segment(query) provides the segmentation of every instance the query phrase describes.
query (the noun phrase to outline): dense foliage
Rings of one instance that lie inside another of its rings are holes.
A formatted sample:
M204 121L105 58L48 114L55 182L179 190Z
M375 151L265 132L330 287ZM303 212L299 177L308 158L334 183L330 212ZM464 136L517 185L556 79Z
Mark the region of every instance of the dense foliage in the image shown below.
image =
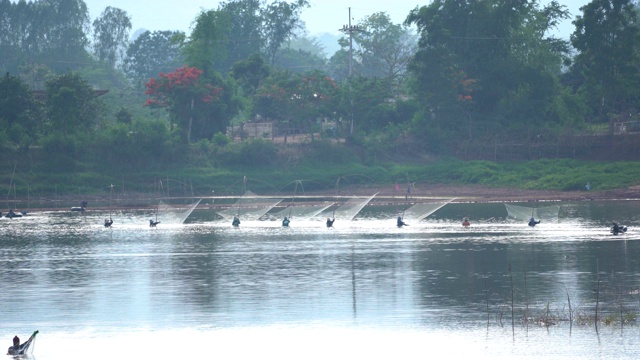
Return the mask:
M230 0L195 14L190 34L177 31L142 31L131 37L132 18L123 10L109 6L91 22L84 0L0 0L0 115L0 164L5 174L14 168L33 179L70 176L69 184L132 173L145 174L192 172L203 174L238 172L279 172L274 177L296 176L296 172L327 178L354 168L380 181L393 181L397 174L385 164L392 162L426 169L424 176L439 181L512 185L504 171L517 165L498 165L497 159L532 159L553 157L596 158L640 157L635 133L640 132L640 32L637 3L630 0L594 0L580 9L581 14L570 14L557 1L517 0L437 0L408 11L405 24L394 24L386 13L374 12L343 32L338 51L327 55L316 39L307 36L299 14L313 6L307 1ZM574 182L536 166L516 170L532 179L516 178L523 187L579 188L586 179L583 168L566 167ZM574 16L575 29L569 42L550 35L558 23ZM465 159L492 159L491 164L435 160L455 156ZM608 179L600 181L602 188L623 184ZM263 122L271 124L256 134L248 132ZM436 162L456 169L437 169Z

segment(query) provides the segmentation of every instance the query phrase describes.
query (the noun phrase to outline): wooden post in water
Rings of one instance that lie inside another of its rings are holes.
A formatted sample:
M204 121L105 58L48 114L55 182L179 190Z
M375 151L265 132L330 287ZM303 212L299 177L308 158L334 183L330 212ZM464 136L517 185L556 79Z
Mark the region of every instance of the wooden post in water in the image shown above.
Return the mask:
M484 284L485 292L485 296L487 315L487 333L489 330L490 315L489 310L489 300L488 295L487 280L486 269L484 261L484 255L482 259L483 267Z
M512 334L514 341L515 339L515 328L514 309L514 290L512 273L511 264L509 264L509 269L511 284L511 305L512 325Z
M529 303L527 287L527 276L526 263L524 266L524 281L525 299L525 303L526 307L525 314L525 319L526 329L528 333L529 315L529 311L528 307Z
M596 333L598 333L598 317L599 297L599 267L598 258L597 261L597 266L596 275L597 279L596 296L596 300L595 317L595 321L594 319Z

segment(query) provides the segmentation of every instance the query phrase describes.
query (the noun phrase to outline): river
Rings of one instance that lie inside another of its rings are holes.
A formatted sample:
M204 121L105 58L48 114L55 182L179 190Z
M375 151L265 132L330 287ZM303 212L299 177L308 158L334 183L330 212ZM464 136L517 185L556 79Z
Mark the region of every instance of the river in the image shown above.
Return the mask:
M326 228L322 217L305 220L293 218L287 229L278 221L243 221L238 229L204 209L194 211L184 224L160 223L155 229L148 226L153 211L116 211L111 229L101 225L109 212L35 212L21 219L0 219L1 338L8 348L15 334L25 340L35 330L39 330L32 357L39 360L68 359L176 359L180 358L229 359L269 358L280 359L452 358L493 359L637 359L640 355L640 328L635 320L640 310L640 203L632 201L561 202L558 221L544 222L531 229L525 222L507 221L504 204L448 204L425 219L402 228L395 227L395 207L366 206L353 221L336 221L333 228ZM608 232L612 219L630 227L626 234L614 236ZM461 218L470 217L471 227L461 227Z

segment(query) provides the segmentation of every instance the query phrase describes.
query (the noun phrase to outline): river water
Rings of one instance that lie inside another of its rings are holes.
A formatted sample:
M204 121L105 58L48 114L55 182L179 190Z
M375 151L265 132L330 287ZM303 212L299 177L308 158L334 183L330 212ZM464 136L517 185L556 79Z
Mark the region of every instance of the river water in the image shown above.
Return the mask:
M479 359L636 359L640 357L640 327L635 320L640 311L640 203L631 201L560 203L559 219L530 228L523 222L507 221L504 204L449 204L423 220L403 228L395 227L395 208L366 206L354 220L339 222L329 229L322 220L292 220L290 228L283 228L278 221L244 221L238 229L214 217L211 210L195 210L184 224L164 224L150 229L147 221L155 214L143 211L115 212L113 228L103 228L104 212L36 212L20 219L0 219L0 305L0 337L7 347L16 333L24 341L35 329L39 330L32 359L176 359L180 358L227 359L380 359L468 358ZM613 219L630 227L626 235L612 236L608 230ZM466 215L473 224L467 229L459 224Z

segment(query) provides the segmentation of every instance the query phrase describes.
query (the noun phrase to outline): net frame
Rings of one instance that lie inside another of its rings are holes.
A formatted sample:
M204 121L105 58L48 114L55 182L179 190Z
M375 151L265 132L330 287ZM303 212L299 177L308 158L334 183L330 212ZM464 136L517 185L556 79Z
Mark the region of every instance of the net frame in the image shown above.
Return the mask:
M420 221L432 214L449 203L456 198L449 199L435 202L423 203L417 203L413 205L407 209L400 215L403 220L416 221Z
M528 207L517 205L504 203L507 213L507 219L510 219L520 221L528 221L532 217L537 220L543 220L546 222L557 222L559 218L559 213L560 205L554 205L542 207Z
M190 205L171 205L167 204L160 200L157 211L158 222L159 221L165 224L182 224L198 206L202 199L199 199L194 203Z
M371 196L364 199L360 197L354 197L350 199L346 202L334 210L332 218L342 220L353 220L362 209L379 193L376 193Z

